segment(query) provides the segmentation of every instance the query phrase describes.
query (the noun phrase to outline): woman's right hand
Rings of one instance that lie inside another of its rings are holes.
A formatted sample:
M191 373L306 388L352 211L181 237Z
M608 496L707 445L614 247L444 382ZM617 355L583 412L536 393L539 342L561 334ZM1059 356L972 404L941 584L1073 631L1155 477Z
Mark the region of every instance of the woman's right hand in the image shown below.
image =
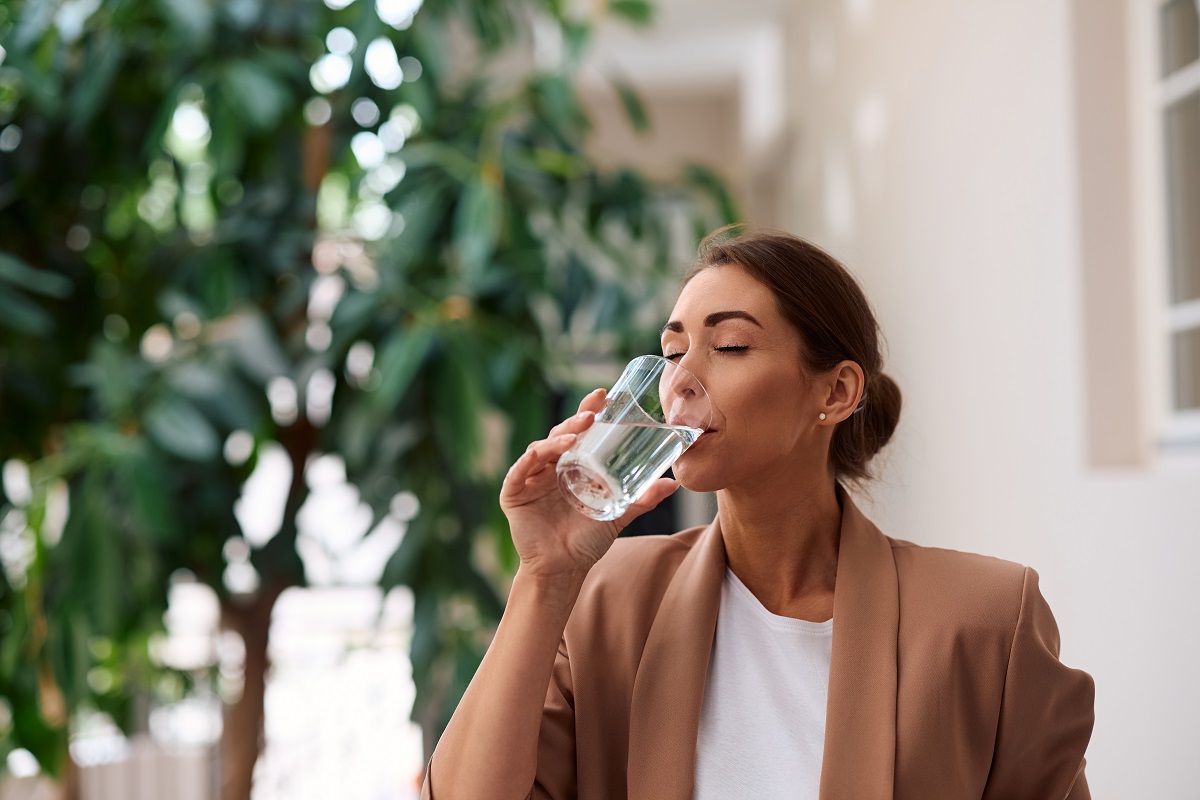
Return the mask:
M607 552L620 531L637 517L654 507L678 488L679 484L671 479L659 479L619 520L597 521L580 514L563 497L557 484L556 465L558 460L592 424L595 416L605 405L605 390L597 389L581 400L578 413L551 429L546 439L533 442L507 473L500 494L500 505L508 520L522 570L532 577L548 581L580 579Z

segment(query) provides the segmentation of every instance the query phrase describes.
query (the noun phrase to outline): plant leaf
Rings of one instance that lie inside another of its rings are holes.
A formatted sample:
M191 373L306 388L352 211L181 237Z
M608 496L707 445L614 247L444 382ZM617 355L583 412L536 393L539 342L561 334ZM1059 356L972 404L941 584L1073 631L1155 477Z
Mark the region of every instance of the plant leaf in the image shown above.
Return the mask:
M62 299L67 297L72 293L73 287L71 282L66 276L46 270L35 269L11 254L0 252L0 280L36 294Z
M650 128L650 121L646 110L636 89L630 81L620 76L611 76L610 81L617 93L627 118L635 131L640 133L647 132Z
M251 312L242 316L238 322L233 339L233 347L244 370L255 380L264 384L272 378L287 374L289 370L288 360L267 321L260 313Z
M684 176L685 180L689 185L702 192L709 195L714 201L723 220L726 224L738 221L740 217L739 210L723 179L711 168L701 164L691 163L685 166Z
M496 248L501 216L501 199L498 189L488 180L476 179L466 184L459 198L455 213L453 237L465 279L472 284L480 279L487 267Z
M152 406L147 412L145 420L146 430L156 442L166 450L182 458L195 461L208 460L216 456L220 448L220 440L212 425L191 403L177 395L169 395Z
M124 59L125 47L120 38L113 36L105 36L92 41L88 64L71 98L71 119L66 130L70 136L77 137L88 128L97 112L109 98L111 88Z
M49 313L24 296L7 291L0 286L0 328L7 328L22 334L33 336L46 336L54 330L55 324Z
M434 330L424 327L398 328L382 345L376 363L381 375L381 383L372 396L373 404L378 408L392 409L402 400L424 361L434 341Z
M438 365L434 391L435 404L441 413L436 421L438 433L456 471L464 477L473 473L481 443L479 411L484 405L485 376L478 365L476 348L456 336L446 337L447 352Z
M167 478L169 474L150 449L142 445L133 450L121 465L128 492L134 509L145 527L145 531L153 541L166 542L175 540L180 529L172 511L171 494Z
M207 47L212 34L215 22L214 16L215 4L190 0L159 0L180 35L176 38L191 43L196 50L201 50Z
M654 22L655 10L652 4L646 0L610 0L609 9L614 16L622 17L636 25L645 26Z
M267 130L275 126L290 101L290 94L285 86L259 64L245 60L233 61L225 70L221 85L231 106L256 130Z

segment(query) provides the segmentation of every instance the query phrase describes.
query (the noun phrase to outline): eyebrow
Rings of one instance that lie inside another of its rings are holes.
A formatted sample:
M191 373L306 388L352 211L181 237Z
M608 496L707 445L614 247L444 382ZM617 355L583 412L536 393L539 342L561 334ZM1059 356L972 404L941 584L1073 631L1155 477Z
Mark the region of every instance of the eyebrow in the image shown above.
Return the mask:
M704 327L713 327L722 322L733 319L743 319L761 328L763 326L748 312L737 310L730 310L711 313L705 317ZM660 336L668 332L682 333L684 329L683 323L677 320L672 320L667 323L662 330Z

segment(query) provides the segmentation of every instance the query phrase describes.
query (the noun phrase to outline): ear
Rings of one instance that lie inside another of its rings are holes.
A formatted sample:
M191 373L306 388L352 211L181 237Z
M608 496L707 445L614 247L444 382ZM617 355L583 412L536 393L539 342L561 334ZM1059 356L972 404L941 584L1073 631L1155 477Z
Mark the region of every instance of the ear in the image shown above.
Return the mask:
M823 377L823 385L825 396L820 411L827 416L820 424L835 424L848 418L858 406L865 384L865 375L860 365L853 361L847 360L839 363Z

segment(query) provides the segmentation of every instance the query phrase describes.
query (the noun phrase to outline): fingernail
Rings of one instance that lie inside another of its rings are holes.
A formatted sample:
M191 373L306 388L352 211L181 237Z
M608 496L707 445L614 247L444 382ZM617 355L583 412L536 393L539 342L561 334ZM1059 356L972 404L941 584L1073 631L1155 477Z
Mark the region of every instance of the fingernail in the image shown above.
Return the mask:
M585 410L585 411L578 412L575 416L576 419L581 421L589 417L594 416L594 412Z

